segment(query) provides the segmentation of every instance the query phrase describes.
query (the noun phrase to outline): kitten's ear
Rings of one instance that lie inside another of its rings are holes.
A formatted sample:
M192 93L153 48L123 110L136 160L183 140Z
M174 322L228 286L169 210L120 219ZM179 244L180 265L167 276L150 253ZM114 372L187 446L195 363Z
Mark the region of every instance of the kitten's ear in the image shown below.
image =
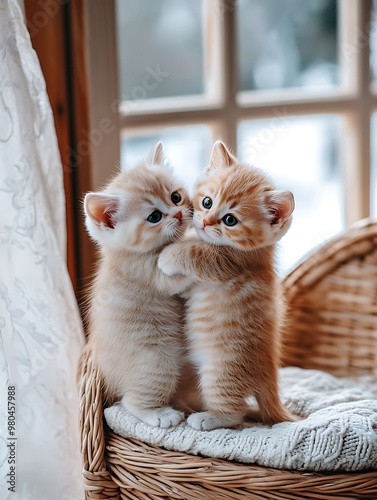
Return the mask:
M84 205L84 209L87 216L99 226L114 229L117 221L117 215L119 215L120 203L120 199L119 195L114 195L103 193L89 193L85 195Z
M223 142L219 141L216 141L213 146L207 170L210 170L218 168L227 167L237 163L237 159L232 155Z
M269 214L271 218L270 223L272 225L274 225L285 222L291 215L293 212L295 207L295 203L293 195L290 191L282 190L277 190L271 192L267 194L266 198L266 202Z
M164 157L163 144L160 140L151 151L147 159L148 162L153 164L162 165L164 164Z

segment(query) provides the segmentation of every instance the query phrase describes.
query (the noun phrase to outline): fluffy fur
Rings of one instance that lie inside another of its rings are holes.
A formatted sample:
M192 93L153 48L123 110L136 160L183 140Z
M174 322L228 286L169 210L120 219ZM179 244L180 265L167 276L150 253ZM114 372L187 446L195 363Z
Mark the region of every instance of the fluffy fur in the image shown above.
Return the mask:
M289 228L295 200L290 192L277 190L265 174L257 169L241 164L233 157L222 143L218 142L214 146L209 165L204 175L197 183L193 200L194 213L193 222L200 239L169 245L161 254L158 265L168 276L183 274L194 279L195 284L188 294L186 328L191 359L196 367L200 378L200 387L205 411L191 414L187 421L193 428L206 430L240 424L248 412L247 398L253 395L258 402L262 421L268 425L293 418L280 402L278 395L277 369L279 362L279 333L284 311L279 285L274 267L275 244Z
M101 258L91 294L90 317L90 343L102 376L109 399L121 399L121 404L138 418L151 425L165 427L178 424L184 415L169 406L177 387L182 357L182 303L176 294L185 290L190 283L190 279L183 276L169 277L158 269L157 260L161 250L166 244L176 241L181 237L191 219L190 201L186 192L175 179L169 167L164 165L162 147L160 142L148 159L132 170L121 173L101 192L87 194L85 200L86 225L90 235L100 246Z

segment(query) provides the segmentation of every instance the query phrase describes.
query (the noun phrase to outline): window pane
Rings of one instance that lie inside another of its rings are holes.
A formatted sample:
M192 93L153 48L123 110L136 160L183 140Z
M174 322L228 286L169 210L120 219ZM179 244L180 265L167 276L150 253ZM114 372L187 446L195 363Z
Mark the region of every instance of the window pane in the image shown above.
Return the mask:
M371 213L372 217L377 218L377 139L377 113L372 114L371 131L371 191Z
M118 55L119 59L121 91L121 100L135 100L165 97L200 94L204 93L203 18L203 5L201 0L116 0L117 14Z
M370 26L370 62L371 68L372 78L375 82L377 79L377 0L373 0L372 16L372 20Z
M280 242L279 265L281 270L286 271L294 265L308 251L344 228L343 215L343 189L338 155L341 123L340 118L332 115L293 117L275 117L271 119L256 120L243 122L238 127L238 149L240 158L269 172L279 187L289 189L295 196L296 205L292 227Z
M208 162L211 148L212 138L212 132L209 126L201 125L188 126L165 128L157 130L141 135L133 135L127 132L122 133L121 148L121 159L122 169L134 167L141 160L147 156L154 145L159 140L163 141L166 156L168 161L173 167L179 177L187 188L191 191L192 187L200 172Z
M237 10L237 26L240 90L277 89L287 87L328 87L339 83L337 45L337 0L247 0L239 3Z

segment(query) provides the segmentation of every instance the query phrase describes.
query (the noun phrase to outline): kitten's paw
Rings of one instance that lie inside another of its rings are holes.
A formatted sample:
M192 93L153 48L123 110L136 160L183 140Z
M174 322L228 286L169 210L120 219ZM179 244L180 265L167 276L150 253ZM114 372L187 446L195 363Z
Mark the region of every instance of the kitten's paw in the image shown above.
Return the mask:
M184 413L169 407L166 407L149 410L145 410L140 414L136 415L139 419L151 426L156 427L166 428L178 425L184 418Z
M220 428L232 427L241 423L243 419L238 416L218 416L214 415L210 412L200 412L198 413L194 413L189 416L187 420L188 425L198 430L207 430L207 431L215 429Z
M121 401L121 405L128 411L137 418L145 423L155 427L167 428L169 427L178 425L183 420L185 416L183 412L174 409L168 406L150 409L141 408L132 404L130 404L126 397L123 397Z
M164 407L166 408L161 408L150 410L149 414L144 416L143 421L151 426L165 428L176 426L183 421L184 417L184 413L176 410L170 407Z
M180 274L182 272L177 262L175 257L176 253L176 248L174 244L173 244L166 247L160 254L157 265L160 270L166 275L171 276L176 274Z

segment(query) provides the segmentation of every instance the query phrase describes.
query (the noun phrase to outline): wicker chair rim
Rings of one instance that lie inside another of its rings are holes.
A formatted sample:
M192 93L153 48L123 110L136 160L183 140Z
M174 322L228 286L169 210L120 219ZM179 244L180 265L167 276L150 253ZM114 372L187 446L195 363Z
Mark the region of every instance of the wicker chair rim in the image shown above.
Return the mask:
M295 295L298 289L310 288L317 284L320 280L330 272L343 263L351 259L361 255L365 255L377 247L377 230L377 221L369 219L363 219L354 225L345 233L340 234L324 244L317 247L308 254L303 259L283 280L283 286L285 295L288 301Z

